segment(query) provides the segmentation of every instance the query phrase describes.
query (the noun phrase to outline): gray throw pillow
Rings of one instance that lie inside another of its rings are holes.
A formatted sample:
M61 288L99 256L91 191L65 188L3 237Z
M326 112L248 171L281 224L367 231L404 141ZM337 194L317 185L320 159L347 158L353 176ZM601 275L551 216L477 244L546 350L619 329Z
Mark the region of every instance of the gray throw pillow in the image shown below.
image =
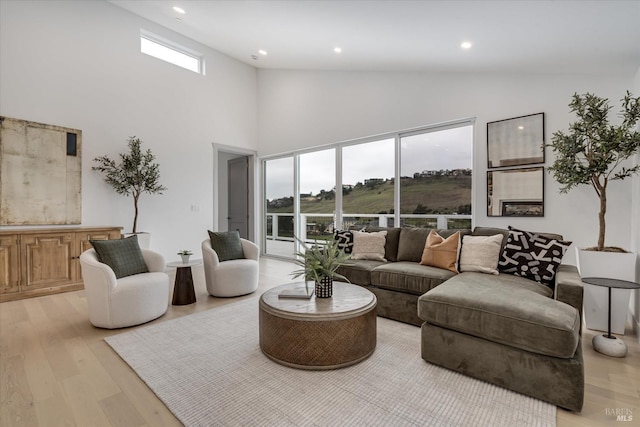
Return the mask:
M136 235L124 239L104 240L89 240L97 254L98 260L102 263L106 264L114 271L116 278L120 278L141 273L145 273L149 271L143 257L138 242Z
M212 249L217 253L218 257L221 262L226 260L241 259L245 258L239 234L237 230L236 231L220 232L216 232L208 231L210 237Z

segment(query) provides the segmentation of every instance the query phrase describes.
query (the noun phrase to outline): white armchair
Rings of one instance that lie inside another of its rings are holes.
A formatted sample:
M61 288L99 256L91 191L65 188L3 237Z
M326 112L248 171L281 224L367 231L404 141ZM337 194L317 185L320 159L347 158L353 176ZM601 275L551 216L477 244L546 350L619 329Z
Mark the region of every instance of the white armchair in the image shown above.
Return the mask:
M202 242L203 263L207 290L210 295L217 297L231 297L243 295L255 292L258 286L259 268L259 247L254 243L245 239L240 238L245 258L239 259L228 260L221 262L215 250L212 248L210 239L207 239Z
M146 264L149 269L148 273L137 274L117 279L112 269L106 264L99 262L94 248L81 253L80 260L88 306L89 321L95 326L110 329L126 327L148 322L161 316L166 312L168 307L170 286L169 277L165 272L165 260L161 254L145 249L141 249Z

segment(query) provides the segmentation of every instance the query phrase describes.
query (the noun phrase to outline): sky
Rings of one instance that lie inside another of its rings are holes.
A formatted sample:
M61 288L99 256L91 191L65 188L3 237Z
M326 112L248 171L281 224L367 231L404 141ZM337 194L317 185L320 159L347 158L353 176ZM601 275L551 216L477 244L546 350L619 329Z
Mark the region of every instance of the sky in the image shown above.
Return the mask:
M421 172L425 170L458 169L473 168L473 125L401 138L401 176L412 176L416 172ZM388 139L369 143L343 147L343 184L354 185L369 178L381 178L386 179L394 177L394 139ZM317 194L322 190L330 191L335 185L335 148L317 152L300 154L300 192ZM293 157L269 160L266 169L267 183L266 198L272 200L293 195Z

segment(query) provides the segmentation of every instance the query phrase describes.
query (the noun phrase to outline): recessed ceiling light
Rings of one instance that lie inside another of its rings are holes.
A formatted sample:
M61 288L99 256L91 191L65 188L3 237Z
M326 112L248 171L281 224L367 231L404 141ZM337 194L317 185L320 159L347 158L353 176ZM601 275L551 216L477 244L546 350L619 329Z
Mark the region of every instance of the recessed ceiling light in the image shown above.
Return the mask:
M185 14L186 12L185 10L177 6L174 6L173 9L176 12L181 14Z
M257 52L260 54L264 56L266 56L268 52L262 49L261 49Z
M342 52L342 48L340 47L334 47L334 52L336 53L340 53Z
M524 126L518 126L519 131L520 130L524 130Z
M473 46L472 45L470 42L466 41L462 43L461 43L460 47L464 49L469 49Z

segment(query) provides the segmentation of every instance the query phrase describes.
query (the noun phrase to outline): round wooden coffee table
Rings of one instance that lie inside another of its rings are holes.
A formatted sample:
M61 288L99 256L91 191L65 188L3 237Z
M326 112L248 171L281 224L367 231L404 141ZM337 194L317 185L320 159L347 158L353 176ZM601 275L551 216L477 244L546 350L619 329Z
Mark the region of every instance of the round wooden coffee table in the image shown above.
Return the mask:
M259 323L260 347L264 354L276 362L287 366L304 369L335 369L358 363L372 354L376 345L376 309L377 301L375 295L363 287L340 282L333 282L333 296L329 298L320 298L300 299L280 298L279 294L282 290L305 286L304 282L278 286L266 292L261 296L259 304Z

